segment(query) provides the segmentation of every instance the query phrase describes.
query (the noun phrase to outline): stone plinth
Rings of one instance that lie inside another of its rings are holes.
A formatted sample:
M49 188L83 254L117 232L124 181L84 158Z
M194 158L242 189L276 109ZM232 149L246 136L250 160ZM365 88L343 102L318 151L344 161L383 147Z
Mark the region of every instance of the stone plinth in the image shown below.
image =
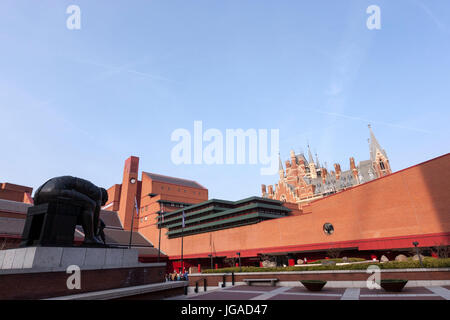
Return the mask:
M64 270L71 265L76 265L82 269L97 269L110 268L133 267L144 265L138 262L138 252L136 249L118 248L93 248L71 247L27 247L0 251L0 270L18 270L29 271L33 270L46 271L53 271Z
M24 248L5 250L0 250L0 300L7 299L41 299L106 290L110 290L163 282L166 268L166 263L138 263L138 251L134 249L112 248L51 247L29 247ZM69 288L67 282L72 273L66 269L74 264L80 268L80 274L81 288Z

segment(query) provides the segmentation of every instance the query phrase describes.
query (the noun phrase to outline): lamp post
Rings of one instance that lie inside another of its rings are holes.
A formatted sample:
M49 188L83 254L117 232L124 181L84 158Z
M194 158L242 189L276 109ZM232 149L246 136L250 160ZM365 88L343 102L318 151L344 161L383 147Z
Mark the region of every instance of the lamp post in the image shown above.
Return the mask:
M158 253L158 257L157 261L160 262L161 244L161 234L162 224L164 221L164 215L163 217L164 211L163 203L161 203L161 219L159 221L160 223L158 227L159 227L159 236Z
M241 255L240 257L241 253L239 252L235 253L238 255L239 264L239 268L241 272Z
M418 257L419 259L420 265L423 269L423 265L420 253L418 247L419 244L416 240L415 242L411 243L415 246Z

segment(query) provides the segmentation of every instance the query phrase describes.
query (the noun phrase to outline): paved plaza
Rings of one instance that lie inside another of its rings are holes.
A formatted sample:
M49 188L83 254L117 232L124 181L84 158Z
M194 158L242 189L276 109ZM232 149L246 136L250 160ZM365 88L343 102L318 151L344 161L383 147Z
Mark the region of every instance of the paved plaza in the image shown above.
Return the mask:
M398 293L387 292L382 289L378 290L375 289L371 290L367 288L324 288L319 292L312 292L303 287L295 287L281 286L277 287L263 286L249 286L244 285L217 289L205 292L201 292L197 294L193 293L186 296L176 298L176 299L195 300L450 300L450 286L414 287L405 287L402 292Z

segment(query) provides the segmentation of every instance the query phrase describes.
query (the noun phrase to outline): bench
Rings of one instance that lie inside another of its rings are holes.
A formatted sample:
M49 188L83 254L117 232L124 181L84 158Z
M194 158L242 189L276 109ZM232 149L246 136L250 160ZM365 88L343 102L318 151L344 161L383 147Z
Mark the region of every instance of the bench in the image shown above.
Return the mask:
M243 279L243 281L247 283L250 287L254 282L270 282L271 286L275 286L275 283L279 281L277 278L266 278L262 279Z

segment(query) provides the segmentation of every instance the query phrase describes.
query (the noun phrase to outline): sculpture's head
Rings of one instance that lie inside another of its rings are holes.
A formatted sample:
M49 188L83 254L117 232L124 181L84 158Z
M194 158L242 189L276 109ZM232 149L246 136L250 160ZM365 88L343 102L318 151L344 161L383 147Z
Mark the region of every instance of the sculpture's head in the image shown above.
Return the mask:
M108 200L108 194L106 189L102 188L100 188L102 197L102 201L101 205L104 206Z

